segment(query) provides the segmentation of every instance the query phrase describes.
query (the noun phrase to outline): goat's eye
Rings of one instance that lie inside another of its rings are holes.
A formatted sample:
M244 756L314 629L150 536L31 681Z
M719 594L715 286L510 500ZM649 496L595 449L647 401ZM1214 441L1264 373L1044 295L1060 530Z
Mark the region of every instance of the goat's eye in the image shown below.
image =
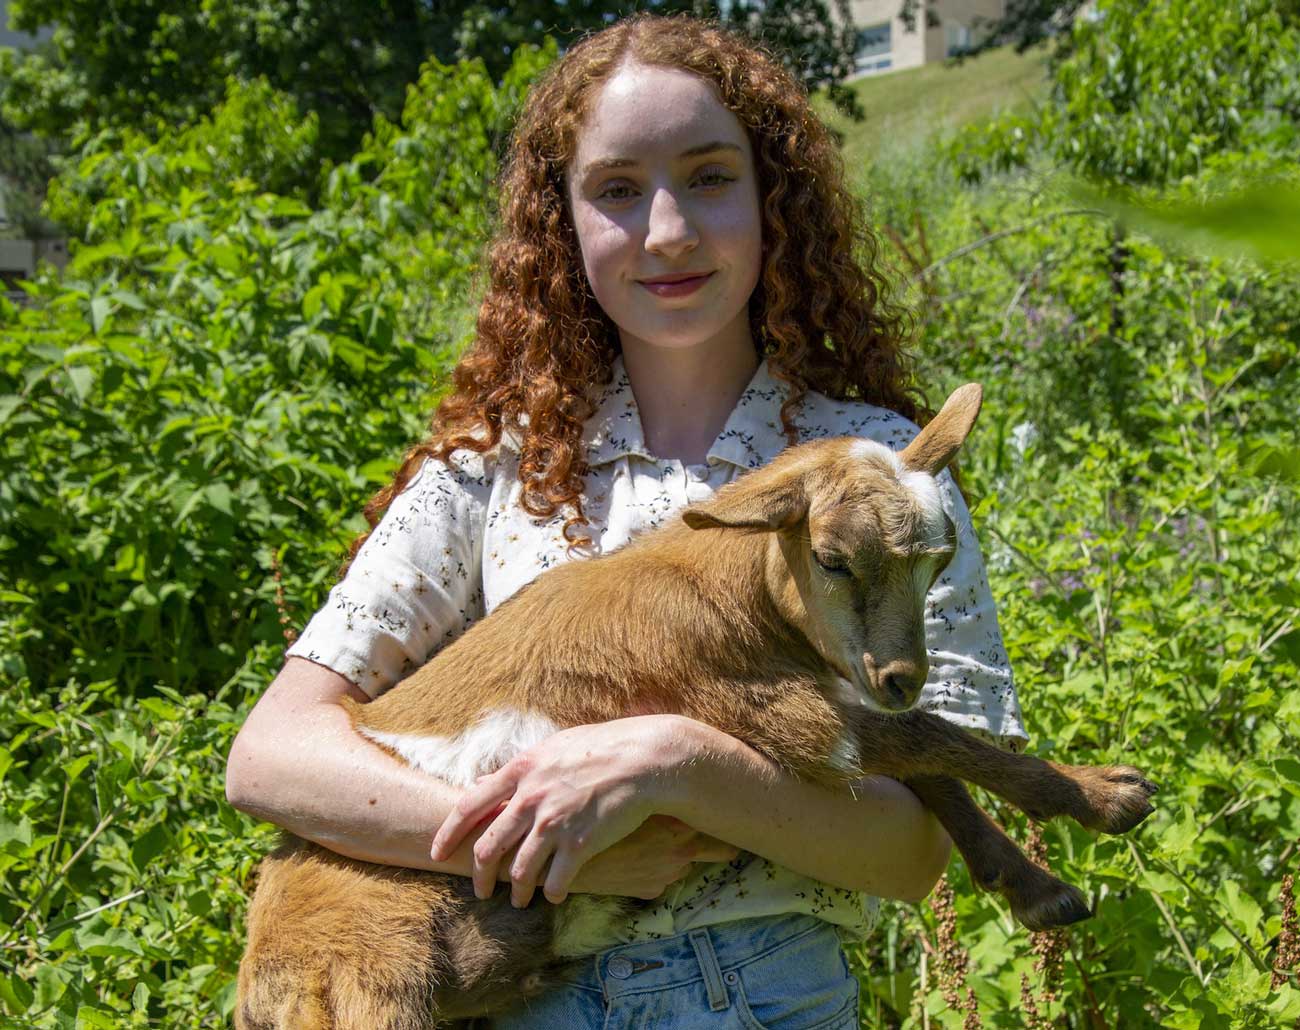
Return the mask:
M813 555L816 562L826 572L838 575L847 575L850 571L846 560L843 555L829 553L825 554L814 551Z

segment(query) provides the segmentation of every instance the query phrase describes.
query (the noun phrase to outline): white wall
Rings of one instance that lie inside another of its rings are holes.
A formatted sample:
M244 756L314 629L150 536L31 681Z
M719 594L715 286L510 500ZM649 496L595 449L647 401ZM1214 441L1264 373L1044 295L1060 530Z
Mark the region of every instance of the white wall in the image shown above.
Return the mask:
M920 0L917 6L915 31L908 32L900 15L904 0L851 0L850 13L856 27L860 29L886 23L891 25L890 70L914 67L947 57L950 31L962 27L975 33L976 17L990 19L1000 17L1005 11L1005 0ZM927 27L927 10L932 10L939 21L938 27Z

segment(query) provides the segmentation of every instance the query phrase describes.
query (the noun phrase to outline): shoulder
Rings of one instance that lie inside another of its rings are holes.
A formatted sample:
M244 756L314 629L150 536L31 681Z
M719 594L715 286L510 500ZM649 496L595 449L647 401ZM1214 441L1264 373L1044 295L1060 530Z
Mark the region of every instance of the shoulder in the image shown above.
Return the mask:
M874 440L897 450L906 446L920 431L915 423L895 411L865 402L852 400L834 400L810 389L803 400L801 412L796 419L802 441L837 436L850 436Z
M408 482L403 492L411 501L426 502L441 500L450 502L459 499L483 501L490 494L504 467L509 464L509 452L499 446L480 453L467 448L459 448L451 452L445 460L430 456L425 457Z

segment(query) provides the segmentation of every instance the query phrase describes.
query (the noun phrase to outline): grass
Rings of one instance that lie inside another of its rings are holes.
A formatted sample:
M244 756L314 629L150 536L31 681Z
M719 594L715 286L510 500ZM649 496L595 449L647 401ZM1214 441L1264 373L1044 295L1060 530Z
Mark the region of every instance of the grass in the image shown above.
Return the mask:
M1008 46L956 65L940 63L864 78L850 84L866 110L866 121L855 122L835 112L821 94L814 99L815 107L829 125L844 135L843 154L853 180L861 181L870 165L897 162L932 144L936 137L947 135L964 126L1010 110L1028 109L1047 95L1046 52L1039 50L1019 55Z

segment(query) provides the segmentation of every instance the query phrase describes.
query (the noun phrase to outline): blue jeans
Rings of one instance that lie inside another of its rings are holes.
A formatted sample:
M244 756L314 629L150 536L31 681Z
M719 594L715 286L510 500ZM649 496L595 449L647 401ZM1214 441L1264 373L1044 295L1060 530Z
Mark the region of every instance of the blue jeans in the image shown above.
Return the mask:
M857 1030L859 984L849 970L834 927L806 914L732 921L658 940L620 946L567 967L561 985L492 1024L498 1030L578 1030L592 1027L610 1030Z

